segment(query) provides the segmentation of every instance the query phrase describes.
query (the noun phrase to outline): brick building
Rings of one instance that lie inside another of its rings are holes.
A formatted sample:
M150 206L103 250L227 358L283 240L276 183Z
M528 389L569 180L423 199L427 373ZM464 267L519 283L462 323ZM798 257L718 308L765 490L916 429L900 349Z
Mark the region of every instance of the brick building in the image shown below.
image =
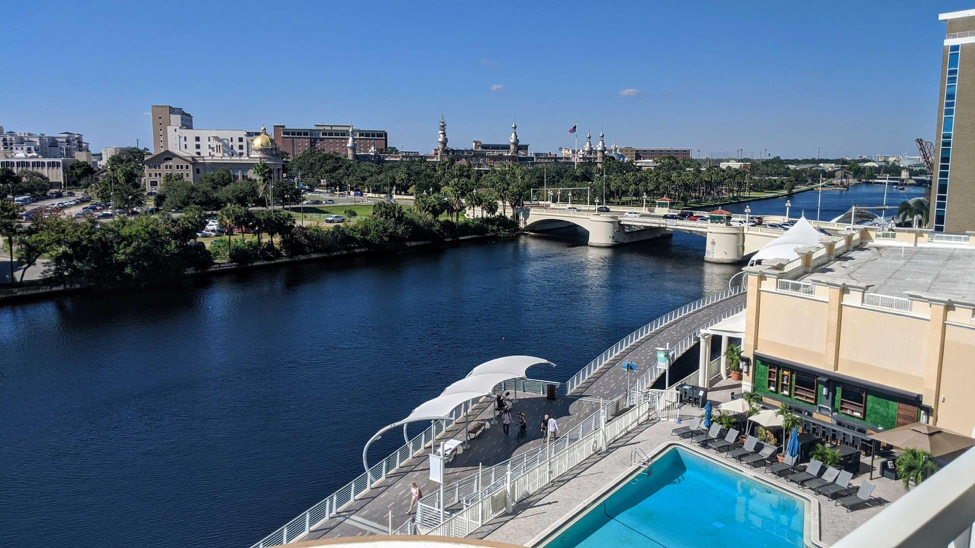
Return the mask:
M359 153L370 153L374 148L377 153L388 147L388 138L386 130L355 129L350 125L335 125L317 124L312 128L289 128L284 125L273 125L273 138L279 151L286 153L292 158L311 148L315 148L323 151L345 156L350 135L350 131L354 131Z

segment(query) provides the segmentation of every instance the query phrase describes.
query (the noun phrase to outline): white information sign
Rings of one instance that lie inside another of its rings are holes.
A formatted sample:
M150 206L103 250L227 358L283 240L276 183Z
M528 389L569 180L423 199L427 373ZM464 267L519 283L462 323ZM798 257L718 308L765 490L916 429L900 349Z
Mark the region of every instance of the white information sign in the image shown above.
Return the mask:
M430 454L429 464L430 476L430 480L434 481L443 484L444 468L443 459L440 455Z

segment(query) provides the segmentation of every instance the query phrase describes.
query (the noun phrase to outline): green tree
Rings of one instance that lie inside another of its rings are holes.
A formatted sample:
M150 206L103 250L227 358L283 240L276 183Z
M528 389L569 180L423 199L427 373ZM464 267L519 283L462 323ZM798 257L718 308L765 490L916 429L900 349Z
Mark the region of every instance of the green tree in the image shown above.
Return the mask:
M21 212L21 208L11 200L0 200L0 236L6 238L9 255L9 263L10 283L14 283L14 241L19 232L19 224Z
M911 224L913 228L918 228L918 220L922 226L927 226L929 219L929 203L927 199L921 199L903 201L899 204L896 216L901 224Z
M237 204L231 204L226 206L218 212L218 221L221 227L225 229L227 233L227 243L228 253L232 248L232 234L235 229L244 225L248 216L248 210L242 206Z
M402 223L406 217L406 212L403 207L398 204L391 202L380 202L374 205L372 213L373 217L399 223Z
M788 436L791 435L792 428L800 428L802 425L802 419L790 409L783 404L776 412L777 415L782 418L783 423L782 427L783 437L782 446L784 452L785 450Z
M937 471L938 467L934 462L930 453L914 448L905 448L903 452L896 460L896 465L898 476L902 479L905 489L909 488L911 481L917 486L925 479L932 474Z
M47 176L34 171L23 171L18 174L20 181L19 186L15 186L14 191L14 195L29 195L36 198L45 196L51 188L51 184Z
M249 206L257 202L260 196L256 182L249 179L242 179L244 180L235 181L224 187L217 192L217 197L221 203L239 205L245 207Z
M10 198L12 199L16 197L15 188L19 188L21 181L19 176L10 169L5 167L0 167L0 199L9 194Z
M39 259L46 253L47 249L48 236L43 227L46 218L42 217L29 226L17 236L17 257L22 266L19 283L23 282L26 272L30 268L36 265Z
M96 172L96 171L89 162L79 161L72 164L65 170L65 174L68 181L72 186L77 185L82 185L90 181L90 179Z
M820 443L816 445L810 454L811 458L819 461L824 465L830 467L838 467L841 463L842 459L838 451Z
M191 240L195 240L197 233L204 229L208 220L207 215L201 207L197 205L189 205L183 211L181 215L173 218L174 235L177 241L184 244Z
M268 208L273 207L273 193L269 187L271 170L263 159L253 167L253 172L258 181L258 194L265 198L266 204Z
M274 244L274 236L284 236L290 233L295 228L295 219L292 213L285 211L274 211L267 217L266 230L270 238L272 247Z

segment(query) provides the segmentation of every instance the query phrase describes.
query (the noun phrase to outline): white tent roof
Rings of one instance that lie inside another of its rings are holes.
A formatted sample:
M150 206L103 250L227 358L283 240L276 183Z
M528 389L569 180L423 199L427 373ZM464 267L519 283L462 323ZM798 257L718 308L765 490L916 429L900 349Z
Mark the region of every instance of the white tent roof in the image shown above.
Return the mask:
M505 373L511 375L509 378L516 378L525 377L528 369L534 365L547 364L554 367L555 364L545 359L531 356L519 355L515 355L495 359L482 363L473 369L468 375L468 377L487 373Z
M764 409L748 419L766 428L773 427L781 427L783 424L783 418L777 414L775 410L769 409Z
M484 373L486 374L473 375L466 377L450 385L443 391L441 395L468 392L479 392L482 394L486 394L490 393L494 386L507 380L513 378L512 375L504 373Z
M741 398L722 403L718 407L718 409L724 411L731 413L744 413L748 411L749 407L748 402Z
M476 391L462 392L458 391L450 394L444 394L426 402L414 409L408 417L394 424L393 426L416 421L429 420L437 420L447 418L452 410L464 402L482 397L486 392Z
M704 332L716 335L721 335L736 338L743 338L745 333L746 312L744 310L704 330Z
M798 220L795 224L781 236L763 246L751 259L752 263L769 259L782 259L790 261L799 257L795 250L802 247L817 245L823 235L803 217Z

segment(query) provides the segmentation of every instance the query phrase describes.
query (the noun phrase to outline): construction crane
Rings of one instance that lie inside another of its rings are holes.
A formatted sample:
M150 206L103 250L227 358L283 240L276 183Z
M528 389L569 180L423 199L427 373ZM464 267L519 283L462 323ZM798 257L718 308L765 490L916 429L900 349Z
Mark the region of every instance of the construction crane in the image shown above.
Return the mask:
M915 142L923 163L929 173L933 176L934 172L934 159L935 149L933 143L920 138L916 138Z

